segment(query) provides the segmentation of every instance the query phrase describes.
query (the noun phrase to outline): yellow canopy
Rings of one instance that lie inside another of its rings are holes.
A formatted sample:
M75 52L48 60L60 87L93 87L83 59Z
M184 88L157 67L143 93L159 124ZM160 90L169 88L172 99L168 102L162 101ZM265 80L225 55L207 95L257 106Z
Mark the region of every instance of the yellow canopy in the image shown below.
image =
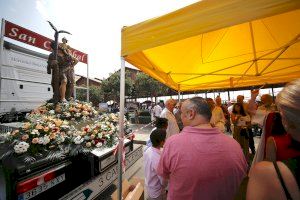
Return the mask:
M128 27L124 27L122 31L122 55L126 61L132 64L159 81L176 90L184 91L191 90L226 88L241 87L259 85L266 83L271 84L287 82L300 77L300 0L207 0L201 1L161 17L153 19Z

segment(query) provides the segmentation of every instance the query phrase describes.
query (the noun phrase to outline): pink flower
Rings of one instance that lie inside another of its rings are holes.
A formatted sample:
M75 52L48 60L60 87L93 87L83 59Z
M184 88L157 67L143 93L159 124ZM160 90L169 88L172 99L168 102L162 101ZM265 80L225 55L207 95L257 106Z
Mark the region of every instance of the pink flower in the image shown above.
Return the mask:
M51 133L49 137L51 139L55 139L56 137L56 133Z
M24 141L25 141L30 137L26 134L24 135L23 135L21 139Z
M42 125L38 124L37 124L35 128L35 129L40 130L44 128Z
M89 137L93 140L95 137L95 135L93 134Z
M49 127L45 127L44 130L44 132L48 132L49 131Z
M37 144L39 140L38 138L33 138L32 141L33 144Z
M53 134L55 132L59 132L59 128L58 127L54 127L52 130Z

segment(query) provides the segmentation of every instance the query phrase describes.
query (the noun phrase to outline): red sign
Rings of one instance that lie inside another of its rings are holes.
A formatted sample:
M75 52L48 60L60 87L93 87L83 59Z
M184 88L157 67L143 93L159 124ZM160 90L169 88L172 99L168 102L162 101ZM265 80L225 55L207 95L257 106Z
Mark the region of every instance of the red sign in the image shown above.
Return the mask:
M8 21L5 21L5 32L4 36L36 47L49 51L51 51L50 44L52 40L46 37L29 30L17 25L12 23ZM86 54L75 49L71 49L71 54L81 62L88 64L87 63L87 54Z

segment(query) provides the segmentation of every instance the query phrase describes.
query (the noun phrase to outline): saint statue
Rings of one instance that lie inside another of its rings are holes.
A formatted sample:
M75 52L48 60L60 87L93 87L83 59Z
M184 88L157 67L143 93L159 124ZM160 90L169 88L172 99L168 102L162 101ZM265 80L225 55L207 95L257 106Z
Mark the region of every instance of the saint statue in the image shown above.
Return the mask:
M53 91L53 98L52 96L51 102L55 103L59 102L60 98L60 94L59 89L60 85L59 80L59 68L58 63L56 59L56 57L54 53L55 49L55 41L52 41L50 45L51 49L52 49L52 53L50 54L48 58L47 73L52 75L51 83Z
M48 73L52 71L52 82L51 82L53 90L53 102L57 104L58 101L65 102L67 98L69 100L72 96L73 98L74 84L74 66L79 62L76 58L72 56L70 51L70 47L67 43L67 39L63 38L61 43L58 44L57 53L56 51L56 56L54 56L55 47L55 43L51 44L53 52L49 55L48 62Z

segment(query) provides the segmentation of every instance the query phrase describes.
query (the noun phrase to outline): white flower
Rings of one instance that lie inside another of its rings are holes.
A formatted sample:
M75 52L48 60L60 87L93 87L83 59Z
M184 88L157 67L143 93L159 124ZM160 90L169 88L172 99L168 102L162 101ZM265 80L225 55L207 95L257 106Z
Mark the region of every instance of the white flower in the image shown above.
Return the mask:
M43 138L39 138L38 140L38 144L43 144L44 143L44 139Z
M61 136L58 136L56 139L57 144L60 144L64 142L65 141L65 137Z
M45 145L49 143L50 142L50 138L48 136L44 136L43 141L43 145Z
M14 146L14 151L18 154L20 154L26 152L29 147L29 144L25 142L22 142L18 143L18 144Z
M77 113L76 112L75 117L80 117L81 115L81 113Z
M102 133L98 133L98 137L101 138L102 138L103 134L102 136Z
M101 147L103 144L100 142L99 141L96 145L97 148Z
M39 135L39 131L37 129L33 129L35 130L32 130L31 134L34 135Z
M107 126L102 124L101 127L102 130L107 130L108 127Z
M78 137L74 138L74 143L77 144L81 144L84 140L85 139L80 137L82 136L76 136Z
M67 112L64 112L64 115L67 117L71 117L71 113Z
M50 128L54 128L55 126L56 125L51 122L48 122L48 127Z
M55 113L55 111L54 110L50 110L49 113L50 115L54 115Z
M89 115L89 112L84 110L82 113L82 115L87 116Z
M61 125L60 129L61 128L64 129L68 129L71 128L67 125Z
M86 145L86 147L91 147L91 142L87 142Z
M63 125L68 125L70 123L68 121L64 120L62 124Z

